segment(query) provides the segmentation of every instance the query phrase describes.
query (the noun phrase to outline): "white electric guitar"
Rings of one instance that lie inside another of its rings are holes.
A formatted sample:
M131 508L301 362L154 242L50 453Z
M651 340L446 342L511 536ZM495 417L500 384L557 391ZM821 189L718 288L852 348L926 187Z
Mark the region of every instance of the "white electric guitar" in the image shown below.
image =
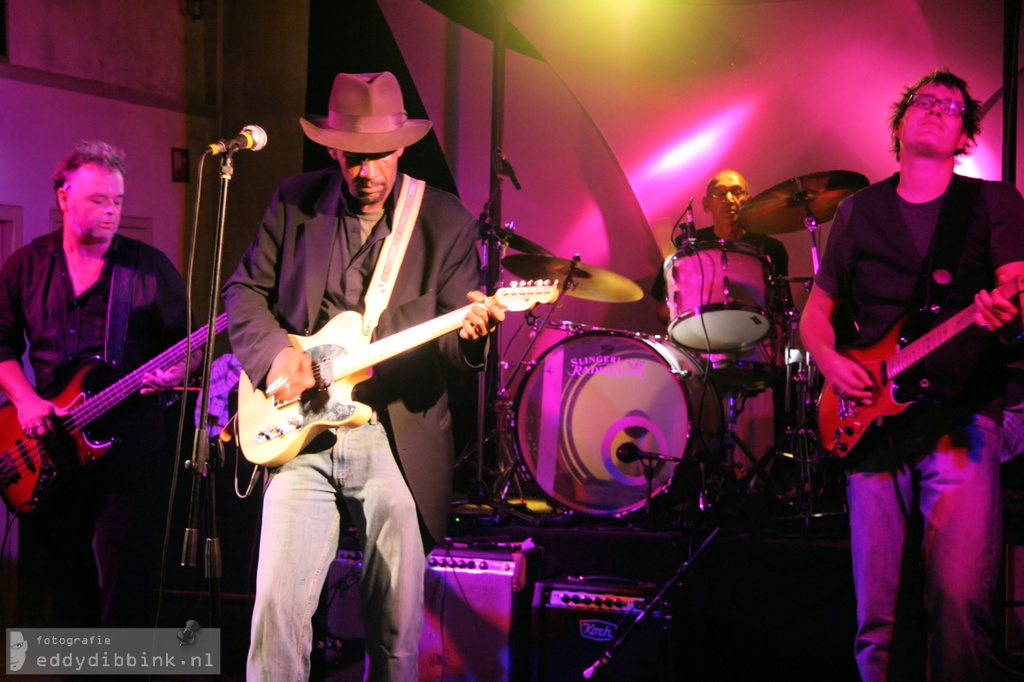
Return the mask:
M294 347L312 356L316 385L293 401L281 402L254 387L245 372L240 375L238 422L240 447L246 459L255 464L270 467L282 465L294 457L320 433L330 428L359 426L367 422L372 413L370 406L351 400L352 388L370 377L370 368L379 363L461 327L464 318L474 303L369 344L361 331L362 315L350 311L339 314L313 336L289 336ZM557 283L514 286L498 290L487 302L496 303L511 312L525 311L541 303L551 303L557 299L559 288Z

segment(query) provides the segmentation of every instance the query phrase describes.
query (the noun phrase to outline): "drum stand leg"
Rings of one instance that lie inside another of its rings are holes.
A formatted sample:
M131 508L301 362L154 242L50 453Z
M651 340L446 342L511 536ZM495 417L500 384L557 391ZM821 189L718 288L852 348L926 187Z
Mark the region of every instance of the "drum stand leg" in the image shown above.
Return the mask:
M756 477L759 473L761 478L779 499L784 499L784 494L772 480L766 468L775 452L770 451L761 457L757 457L737 434L735 428L741 410L737 410L737 394L730 391L727 395L728 406L726 427L723 443L727 467L737 469L740 465L735 462L735 450L738 446L752 463L737 484L738 489L748 493L753 485Z
M792 382L795 389L795 426L788 430L790 452L782 454L795 460L798 466L798 477L795 500L797 517L803 520L805 532L809 532L812 519L830 514L816 510L815 505L819 497L823 495L828 482L826 474L818 465L828 466L829 462L822 459L820 445L814 425L816 421L816 405L811 395L810 386L816 385L816 366L808 359L801 361L798 371ZM834 513L841 515L846 513L844 498L842 511ZM815 473L821 473L822 479L816 483ZM787 402L790 397L787 390Z

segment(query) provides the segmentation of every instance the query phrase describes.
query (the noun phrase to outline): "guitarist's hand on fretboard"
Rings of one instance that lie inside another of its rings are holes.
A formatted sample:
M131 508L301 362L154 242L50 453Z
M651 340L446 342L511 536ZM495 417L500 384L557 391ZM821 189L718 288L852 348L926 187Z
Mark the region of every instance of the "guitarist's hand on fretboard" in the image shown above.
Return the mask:
M982 328L997 331L1009 326L1013 326L1015 331L1020 329L1020 322L1017 308L998 288L988 292L983 290L975 295L973 320L976 325Z
M467 294L467 298L474 303L464 317L459 333L460 337L469 340L476 340L485 336L489 333L494 331L497 325L505 319L505 309L493 300L488 300L481 291L472 291Z

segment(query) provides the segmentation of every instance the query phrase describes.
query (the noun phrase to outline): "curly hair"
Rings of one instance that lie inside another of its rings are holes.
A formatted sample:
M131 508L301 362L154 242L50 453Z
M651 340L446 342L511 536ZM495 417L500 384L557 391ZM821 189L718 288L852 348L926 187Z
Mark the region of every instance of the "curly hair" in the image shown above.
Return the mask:
M75 146L74 150L59 163L53 175L54 191L58 190L65 185L70 174L81 166L92 163L102 165L111 171L118 171L122 176L126 175L125 153L120 149L103 141L81 141Z
M980 102L971 97L966 81L947 69L938 69L923 77L915 84L905 88L899 100L893 103L893 114L890 120L891 131L893 135L893 145L892 150L895 154L897 161L900 160L900 142L895 136L910 104L911 98L921 87L932 83L958 89L961 93L964 104L964 109L961 116L962 120L962 129L967 135L967 140L963 148L958 148L955 152L956 156L967 154L975 145L975 137L980 131Z

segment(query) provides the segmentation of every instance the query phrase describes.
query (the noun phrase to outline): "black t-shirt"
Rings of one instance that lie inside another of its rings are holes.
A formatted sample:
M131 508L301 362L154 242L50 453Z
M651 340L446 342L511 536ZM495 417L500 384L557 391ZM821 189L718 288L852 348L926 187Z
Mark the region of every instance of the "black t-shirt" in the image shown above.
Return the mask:
M918 245L936 231L933 220L944 226L943 218L932 218L935 201L917 205L904 203L897 193L898 175L863 190L840 204L814 285L831 295L852 318L860 335L854 344L865 347L874 344L904 315L921 306L925 280L922 274L928 257ZM1011 262L1024 261L1024 199L1011 184L954 177L938 203L948 199L950 212L960 204L964 191L975 192L977 199L964 212L969 222L950 287L939 314L930 323L935 327L970 305L977 291L994 287L994 270ZM949 409L999 416L998 398L1006 374L999 343L984 331L971 326L928 353L922 364L924 374L929 380L926 397Z

